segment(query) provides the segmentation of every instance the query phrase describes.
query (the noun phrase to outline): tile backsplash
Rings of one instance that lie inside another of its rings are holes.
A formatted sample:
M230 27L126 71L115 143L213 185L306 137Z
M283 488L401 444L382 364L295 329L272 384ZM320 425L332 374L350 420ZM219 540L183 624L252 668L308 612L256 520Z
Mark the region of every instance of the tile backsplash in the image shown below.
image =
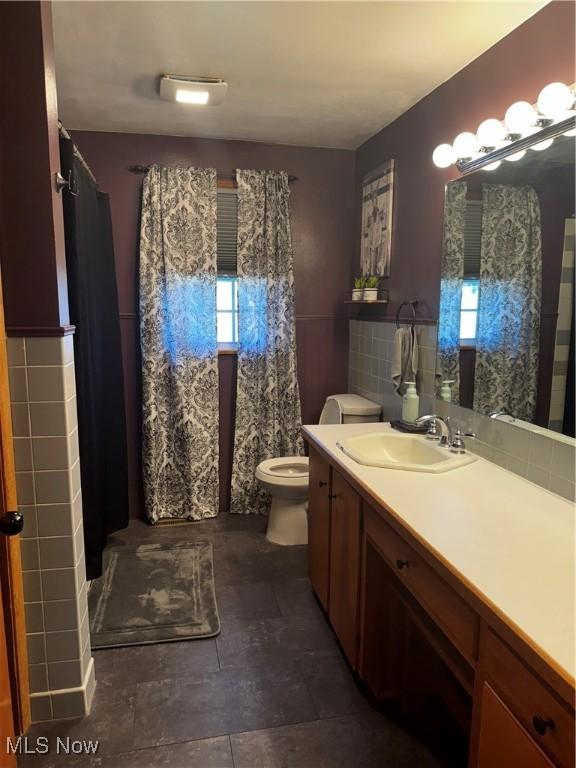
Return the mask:
M453 404L435 400L434 393L436 349L436 326L417 326L419 345L419 375L417 381L421 414L436 412L443 416L450 416L456 426L464 431L476 433L476 439L467 438L467 449L488 460L538 485L573 501L576 495L575 476L576 453L575 446L546 435L533 433L490 418ZM391 376L395 323L352 320L350 324L349 391L364 396L383 405L383 420L388 421L401 415L402 400L395 392Z
M382 405L385 421L401 416L402 400L397 394L391 377L394 339L396 328L395 323L371 322L352 320L350 324L349 377L349 391L362 395ZM436 353L436 326L417 326L417 335L419 347L419 374L417 378L417 389L421 399L420 406L420 413L430 412L434 396L435 361Z

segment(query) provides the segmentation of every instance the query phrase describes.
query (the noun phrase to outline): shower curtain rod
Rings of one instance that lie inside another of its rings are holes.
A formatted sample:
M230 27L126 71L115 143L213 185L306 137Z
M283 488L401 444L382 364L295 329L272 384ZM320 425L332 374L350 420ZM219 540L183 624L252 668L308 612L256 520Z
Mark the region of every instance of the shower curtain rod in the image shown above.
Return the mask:
M137 174L144 174L148 172L150 166L140 165L132 165L128 166L128 170L132 173ZM220 180L221 179L236 181L236 173L224 174L218 173L217 176ZM292 175L288 175L288 183L293 183L299 180L299 177Z
M83 156L80 152L77 146L64 126L61 121L58 122L59 132L60 136L65 139L72 141L74 154L80 162L91 179L96 186L99 191L100 189L98 182Z

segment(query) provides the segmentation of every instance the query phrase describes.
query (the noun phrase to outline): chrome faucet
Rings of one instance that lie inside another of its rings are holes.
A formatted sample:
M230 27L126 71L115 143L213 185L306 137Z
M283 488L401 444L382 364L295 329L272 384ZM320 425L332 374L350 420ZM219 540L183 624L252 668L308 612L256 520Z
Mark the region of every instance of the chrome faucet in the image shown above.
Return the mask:
M433 414L423 416L418 418L415 423L420 426L428 423L430 428L426 436L430 439L439 440L439 445L446 447L453 453L458 454L465 454L465 449L464 436L472 438L476 436L474 433L468 432L463 433L459 428L453 433L450 417L443 417ZM438 436L438 424L441 428L441 434Z
M427 436L430 439L438 439L440 446L451 447L453 440L453 435L449 417L445 417L445 418L435 414L424 415L415 420L416 425L421 426L427 424L431 425ZM438 424L441 428L441 433L438 437Z

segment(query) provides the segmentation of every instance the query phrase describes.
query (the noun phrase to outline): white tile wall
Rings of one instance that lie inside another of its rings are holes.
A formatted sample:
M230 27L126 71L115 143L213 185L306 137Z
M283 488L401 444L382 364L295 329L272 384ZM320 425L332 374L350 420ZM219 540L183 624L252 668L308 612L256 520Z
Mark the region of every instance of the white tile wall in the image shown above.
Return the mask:
M554 357L554 369L548 427L556 431L562 431L566 397L574 394L566 392L569 353L573 308L573 295L574 289L576 221L572 218L565 221L564 245L563 252L561 280L559 294Z
M574 500L576 496L575 472L576 452L574 445L567 445L552 437L529 432L475 413L470 410L434 399L434 384L436 353L436 326L419 326L418 330L420 349L420 374L418 378L418 389L420 396L420 413L437 413L450 416L460 429L476 433L477 437L467 441L467 449L569 500ZM386 422L401 415L401 398L396 395L390 375L395 324L388 322L372 322L353 320L350 324L349 391L363 395L381 404Z
M88 629L87 594L85 572L73 347L73 338L69 336L62 338L12 338L8 340L9 372L17 485L19 504L25 518L25 528L21 539L29 664L32 698L32 716L34 721L83 715L89 712L95 684Z

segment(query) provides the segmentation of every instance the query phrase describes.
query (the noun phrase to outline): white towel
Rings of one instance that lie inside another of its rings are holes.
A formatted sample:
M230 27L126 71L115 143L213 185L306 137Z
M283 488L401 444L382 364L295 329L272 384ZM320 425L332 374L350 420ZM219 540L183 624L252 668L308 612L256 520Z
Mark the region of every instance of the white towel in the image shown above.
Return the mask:
M418 343L415 329L412 327L402 327L397 329L395 334L391 376L394 383L397 394L402 396L406 389L405 382L416 382L416 378L418 369Z

